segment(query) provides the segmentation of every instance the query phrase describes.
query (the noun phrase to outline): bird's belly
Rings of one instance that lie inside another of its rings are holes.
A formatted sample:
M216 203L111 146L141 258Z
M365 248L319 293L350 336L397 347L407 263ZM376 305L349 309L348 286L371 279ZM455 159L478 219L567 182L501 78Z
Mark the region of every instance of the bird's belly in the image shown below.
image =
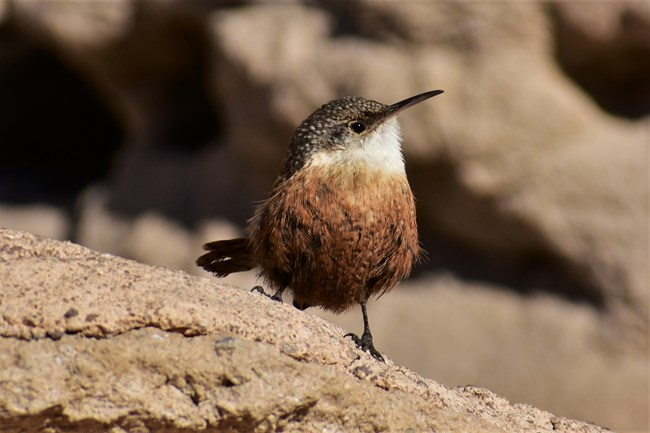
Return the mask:
M373 295L392 289L399 280L407 276L419 251L414 202L406 177L401 175L348 176L344 177L312 171L298 174L283 184L281 189L265 203L252 227L251 237L262 273L273 286L287 286L293 291L295 299L306 305L319 306L335 311L340 311Z

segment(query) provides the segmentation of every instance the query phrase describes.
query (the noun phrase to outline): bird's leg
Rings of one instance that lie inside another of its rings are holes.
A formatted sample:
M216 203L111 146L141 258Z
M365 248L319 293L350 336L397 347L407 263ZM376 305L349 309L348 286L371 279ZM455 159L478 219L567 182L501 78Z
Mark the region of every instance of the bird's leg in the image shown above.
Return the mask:
M366 302L365 300L360 303L363 316L364 330L360 339L356 334L350 333L346 334L345 337L350 337L355 344L361 349L368 352L376 359L380 361L385 362L382 355L376 350L373 344L373 339L370 331L367 311L366 306Z
M251 292L257 292L263 295L272 300L277 301L282 303L282 294L286 287L283 286L278 289L273 295L266 293L262 286L257 285L259 286L252 287Z

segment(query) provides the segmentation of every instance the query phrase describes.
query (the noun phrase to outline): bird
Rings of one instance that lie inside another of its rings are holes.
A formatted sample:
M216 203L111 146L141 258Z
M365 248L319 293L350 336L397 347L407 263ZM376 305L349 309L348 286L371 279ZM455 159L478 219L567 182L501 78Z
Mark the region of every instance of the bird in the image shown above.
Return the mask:
M438 89L413 96L391 105L357 96L349 96L327 102L306 118L295 130L279 174L267 198L258 205L248 224L245 237L206 243L203 247L206 252L197 259L197 265L219 277L256 268L264 283L276 291L271 295L258 285L252 289L282 303L283 292L288 289L293 293L293 305L297 308L320 307L338 314L358 304L361 308L364 329L360 337L352 333L346 334L358 347L380 361L385 359L374 346L367 313L367 302L393 289L399 281L410 275L413 266L422 256L417 230L415 200L407 178L401 144L402 140L397 115L406 109L444 92Z

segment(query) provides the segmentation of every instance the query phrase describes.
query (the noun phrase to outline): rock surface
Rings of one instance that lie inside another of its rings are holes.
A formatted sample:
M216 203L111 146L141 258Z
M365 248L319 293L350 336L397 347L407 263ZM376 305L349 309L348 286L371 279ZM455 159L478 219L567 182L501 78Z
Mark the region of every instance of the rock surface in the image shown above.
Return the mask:
M601 2L587 7L569 2L392 2L333 0L317 2L169 1L54 2L50 0L0 1L0 225L78 242L93 249L193 273L198 272L193 262L203 242L234 235L251 214L251 203L262 198L270 187L293 129L306 115L330 98L354 93L389 103L426 89L443 88L445 94L402 115L407 172L417 200L423 247L429 252L430 262L419 267L413 280L371 308L380 346L403 364L448 385L474 382L516 401L526 401L555 412L625 430L648 430L648 335L650 331L648 271L648 147L650 143L650 10L644 1ZM358 310L335 320L358 329ZM237 276L229 280L246 288L251 276Z
M278 431L366 431L605 432L597 426L557 417L527 405L513 405L487 390L474 387L448 389L390 362L379 364L342 337L343 331L323 320L253 294L176 271L148 266L71 244L40 238L21 232L2 230L0 234L0 310L3 316L0 325L0 431L8 432L41 429L52 431Z
M324 101L346 94L359 94L389 103L427 89L442 87L447 93L401 117L409 177L417 197L420 224L425 235L453 240L469 250L489 252L512 264L514 271L528 272L528 263L545 262L544 274L562 275L567 284L550 284L541 289L603 305L632 338L642 339L649 328L647 217L647 171L648 119L641 114L629 120L619 113L607 113L581 90L581 84L561 66L571 62L590 65L597 53L609 54L597 64L612 64L633 72L634 86L645 89L637 77L648 76L647 49L648 10L636 2L607 3L585 12L569 5L414 2L407 3L330 1L317 8L297 2L218 7L210 2L136 2L131 0L75 6L38 0L17 3L6 20L14 25L16 36L31 31L32 45L56 52L113 110L126 137L109 170L111 205L119 212L138 215L152 208L191 224L215 214L240 224L250 215L250 202L263 198L275 176L293 128ZM597 76L599 88L625 94L625 81L612 88L610 76ZM576 51L590 58L581 61Z
M556 262L556 273L564 272L575 278L568 295L588 299L607 308L644 339L649 325L647 220L647 172L648 121L626 122L604 114L563 76L551 52L551 36L546 30L550 20L539 5L532 3L503 5L427 3L415 4L360 2L358 15L357 30L381 28L372 19L391 21L406 33L394 33L369 35L372 39L335 38L326 15L318 9L296 6L251 8L215 13L211 24L224 66L220 71L220 94L227 105L235 107L230 113L233 129L232 141L251 161L251 170L276 172L281 151L263 158L251 157L269 151L268 140L279 126L297 124L318 102L334 98L340 88L390 102L427 88L445 88L446 94L400 117L403 126L409 178L418 200L418 214L425 233L429 228L492 254L518 257L521 262L534 261L540 256ZM256 129L243 126L256 117L257 106L237 105L240 98L261 88L270 93L270 111ZM476 23L444 37L439 27L421 25L453 12L462 16L462 23ZM469 47L460 58L456 38ZM238 37L246 33L249 43L242 46Z

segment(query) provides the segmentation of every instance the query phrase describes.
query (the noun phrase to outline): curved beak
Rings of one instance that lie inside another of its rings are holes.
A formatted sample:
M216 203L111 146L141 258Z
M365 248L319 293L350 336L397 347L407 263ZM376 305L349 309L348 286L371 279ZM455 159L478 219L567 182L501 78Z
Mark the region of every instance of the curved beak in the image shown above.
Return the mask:
M443 90L433 90L413 96L401 101L388 106L386 114L386 118L388 118L396 115L400 112L427 99L440 94L443 93Z

